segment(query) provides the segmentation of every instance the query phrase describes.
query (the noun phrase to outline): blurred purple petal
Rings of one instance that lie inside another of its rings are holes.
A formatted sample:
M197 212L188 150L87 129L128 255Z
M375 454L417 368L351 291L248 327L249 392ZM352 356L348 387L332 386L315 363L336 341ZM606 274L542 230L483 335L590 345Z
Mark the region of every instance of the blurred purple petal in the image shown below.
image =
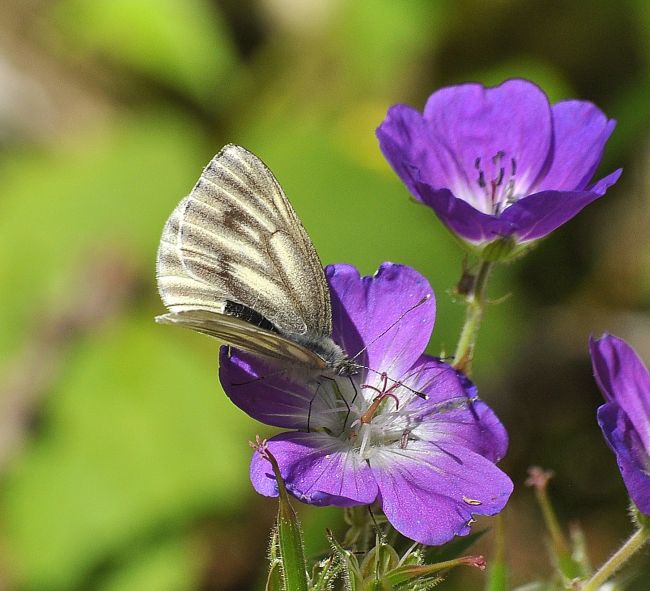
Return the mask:
M601 406L598 410L598 422L608 444L615 454L620 472L631 499L642 513L650 516L650 459L638 434L634 428L625 412L614 401Z
M646 451L650 453L650 376L646 367L632 347L621 339L612 335L605 335L599 339L590 339L590 346L593 368L596 380L606 399L610 402L615 402L625 413L638 434Z
M646 367L633 349L623 340L607 334L599 339L590 339L590 349L594 373L597 383L607 402L598 409L598 421L607 442L615 454L621 474L630 496L641 512L650 515L650 376Z

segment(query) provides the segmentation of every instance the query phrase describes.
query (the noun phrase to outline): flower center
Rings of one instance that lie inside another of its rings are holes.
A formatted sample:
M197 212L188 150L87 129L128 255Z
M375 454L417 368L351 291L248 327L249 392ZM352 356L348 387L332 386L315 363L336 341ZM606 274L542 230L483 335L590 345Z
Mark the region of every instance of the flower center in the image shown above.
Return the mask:
M328 394L330 401L327 408L317 413L321 419L327 417L327 425L322 421L314 421L312 428L319 429L315 422L321 422L321 427L332 435L344 441L365 460L369 460L379 448L397 443L404 449L412 438L411 433L417 422L408 409L408 402L410 398L417 395L399 382L391 380L386 374L381 374L378 386L367 384L361 384L353 378L332 382Z
M494 215L498 215L522 196L515 193L515 177L517 173L517 163L515 157L506 158L506 153L502 149L488 159L488 169L483 167L481 157L476 157L474 164L477 174L476 182L485 197L485 212ZM486 181L486 169L490 175L490 179ZM506 180L506 172L508 175Z

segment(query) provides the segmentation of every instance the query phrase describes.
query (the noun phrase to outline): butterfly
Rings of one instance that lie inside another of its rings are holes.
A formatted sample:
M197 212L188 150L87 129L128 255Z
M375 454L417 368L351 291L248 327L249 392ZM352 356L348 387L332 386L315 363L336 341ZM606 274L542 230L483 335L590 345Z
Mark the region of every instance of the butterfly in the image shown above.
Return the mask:
M330 293L320 260L303 226L274 175L260 159L243 147L228 144L210 161L189 195L181 200L165 224L158 252L156 273L160 295L169 312L156 318L158 323L178 325L209 335L237 348L312 374L330 372L335 375L352 375L356 366L332 338L332 317Z

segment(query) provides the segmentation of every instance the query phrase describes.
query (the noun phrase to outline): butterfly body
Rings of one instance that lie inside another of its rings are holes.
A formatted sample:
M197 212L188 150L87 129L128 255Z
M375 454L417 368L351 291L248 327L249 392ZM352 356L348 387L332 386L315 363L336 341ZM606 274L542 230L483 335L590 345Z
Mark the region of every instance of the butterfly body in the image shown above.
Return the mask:
M239 146L227 145L208 164L192 191L175 208L164 227L157 259L157 275L159 292L170 313L157 317L157 322L183 326L207 334L239 349L262 356L272 363L286 366L287 371L309 376L325 373L348 375L354 372L355 365L333 340L330 294L320 261L306 232L273 174L256 156Z

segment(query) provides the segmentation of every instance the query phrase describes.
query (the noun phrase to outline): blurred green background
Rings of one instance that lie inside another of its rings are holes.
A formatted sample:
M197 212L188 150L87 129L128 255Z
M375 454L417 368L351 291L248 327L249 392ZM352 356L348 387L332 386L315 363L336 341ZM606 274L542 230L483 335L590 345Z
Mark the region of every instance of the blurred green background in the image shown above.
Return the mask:
M204 337L152 323L163 310L154 283L155 254L162 225L178 200L189 191L206 162L227 142L241 143L262 157L279 178L325 262L351 262L369 274L385 259L411 264L428 276L437 292L439 314L430 352L453 351L464 310L449 293L460 275L463 254L430 211L414 203L380 155L373 132L391 103L406 102L420 107L438 86L469 80L495 84L508 77L528 77L541 85L553 100L575 97L592 100L619 122L600 170L624 166L623 179L602 199L556 233L525 259L498 270L489 295L511 297L489 309L477 352L476 377L482 396L498 411L511 433L511 450L504 464L517 486L506 516L515 584L549 573L539 512L523 483L528 465L540 464L557 472L551 491L563 521L576 520L585 528L593 561L599 564L628 532L625 489L594 421L600 397L593 384L586 347L587 337L606 329L627 339L650 361L650 4L645 0L549 0L312 0L3 0L0 9L0 590L166 591L259 589L275 502L254 495L248 483L249 439L272 431L232 408L217 383L217 344ZM329 509L301 508L310 554L325 550L324 527L337 522L338 513ZM454 574L446 589L481 589L481 573ZM648 589L648 579L638 578L634 588ZM490 556L488 535L479 548Z

